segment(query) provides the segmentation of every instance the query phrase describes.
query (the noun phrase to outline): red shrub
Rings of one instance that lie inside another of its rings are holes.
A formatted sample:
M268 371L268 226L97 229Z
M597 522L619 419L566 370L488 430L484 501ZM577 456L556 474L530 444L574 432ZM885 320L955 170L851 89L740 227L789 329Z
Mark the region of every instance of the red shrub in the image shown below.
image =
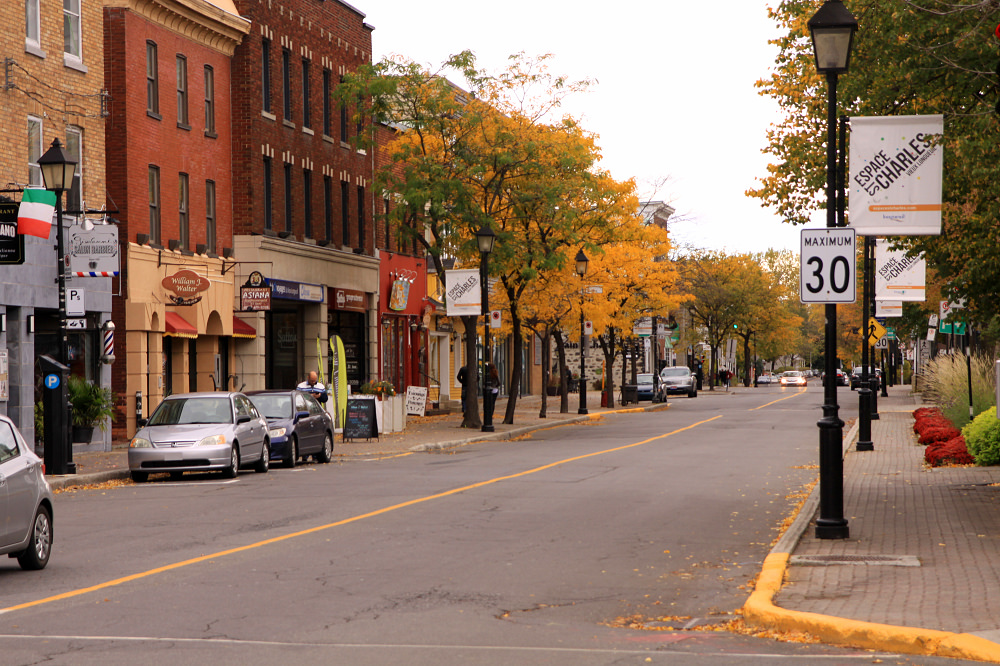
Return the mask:
M916 420L913 427L914 432L921 434L929 429L947 428L952 427L952 423L946 418L940 415L928 415Z
M974 460L968 452L964 438L960 435L950 440L934 442L925 449L925 461L933 467L948 465L955 465L974 464Z
M945 442L961 436L961 431L950 425L945 426L925 428L920 434L919 441L920 444L930 444L934 442Z
M917 409L913 412L914 418L917 419L923 418L932 414L941 415L940 409L936 407L923 407Z

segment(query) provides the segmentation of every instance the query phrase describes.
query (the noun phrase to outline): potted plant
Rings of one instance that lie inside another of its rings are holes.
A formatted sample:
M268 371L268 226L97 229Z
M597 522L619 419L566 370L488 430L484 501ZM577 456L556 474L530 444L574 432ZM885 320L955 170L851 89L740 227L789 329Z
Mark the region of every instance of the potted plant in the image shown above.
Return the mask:
M114 421L114 396L112 391L74 375L69 378L68 385L69 398L72 405L72 412L73 442L88 442L92 440L94 427L99 427L102 431L106 431L108 418Z

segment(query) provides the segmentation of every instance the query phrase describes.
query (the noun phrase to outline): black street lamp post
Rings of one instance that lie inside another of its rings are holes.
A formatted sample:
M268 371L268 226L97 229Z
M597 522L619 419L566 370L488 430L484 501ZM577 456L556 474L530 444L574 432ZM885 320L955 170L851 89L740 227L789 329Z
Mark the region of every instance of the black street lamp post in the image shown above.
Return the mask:
M482 387L484 412L481 432L494 432L493 415L495 404L495 398L491 387L486 386L490 378L486 369L491 361L490 325L489 288L488 281L489 277L488 258L494 247L496 236L488 224L479 229L476 233L476 237L481 257L480 271L482 314L484 318L484 367L483 380L479 383ZM475 399L474 395L469 399Z
M58 313L59 319L59 355L58 362L64 366L68 365L68 343L66 305L66 287L62 215L62 192L71 188L77 162L62 146L60 141L56 137L49 148L38 160L45 188L54 192L56 197ZM47 466L50 474L72 474L76 472L75 465L72 461L72 446L70 434L71 413L64 388L59 394L63 403L58 408L65 416L61 419L54 419L52 424L58 424L57 431L47 441L54 443L54 450L46 453L46 459L53 464Z
M580 325L580 372L579 385L580 405L578 410L578 414L588 414L586 390L585 345L584 327L585 323L583 310L584 298L584 290L581 281L581 302ZM576 263L576 272L582 279L587 270L589 261L582 248L578 252L575 259Z
M836 347L836 303L827 303L825 307L825 372L823 417L818 423L820 434L820 514L816 524L816 537L827 539L849 538L848 522L843 516L843 422L839 417L839 406L837 402ZM817 70L826 75L828 90L827 145L827 228L837 227L837 76L848 71L852 40L858 24L855 18L840 0L827 0L808 22L812 40Z
M863 251L863 287L861 332L862 342L862 370L860 386L858 390L859 402L859 432L856 447L856 451L871 451L875 449L871 436L871 395L870 382L872 378L869 373L872 360L869 353L869 305L870 256L874 238L870 236L865 236Z

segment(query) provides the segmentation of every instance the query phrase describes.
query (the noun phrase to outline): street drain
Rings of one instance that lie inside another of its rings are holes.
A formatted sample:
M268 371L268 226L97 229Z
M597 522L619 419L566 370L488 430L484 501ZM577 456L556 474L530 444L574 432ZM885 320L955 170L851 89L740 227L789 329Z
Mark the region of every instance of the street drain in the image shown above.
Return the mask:
M920 567L920 562L918 557L910 555L894 556L878 555L794 555L790 559L790 563L794 565L811 566L856 565L870 565L893 566Z

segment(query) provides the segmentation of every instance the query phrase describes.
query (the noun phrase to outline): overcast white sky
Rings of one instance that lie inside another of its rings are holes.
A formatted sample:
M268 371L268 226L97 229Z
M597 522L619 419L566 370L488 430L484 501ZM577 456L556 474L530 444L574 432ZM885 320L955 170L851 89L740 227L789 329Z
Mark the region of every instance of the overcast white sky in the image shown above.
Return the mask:
M777 50L766 43L777 31L767 17L763 0L727 0L720 2L625 0L610 3L509 0L503 3L473 3L466 0L428 0L418 5L409 0L351 0L373 27L373 60L395 52L436 69L449 55L468 48L476 53L480 67L499 72L510 54L522 51L532 55L551 53L550 72L574 79L597 79L593 89L570 99L564 108L598 136L605 168L619 181L635 177L640 197L667 200L685 220L672 227L673 239L706 248L758 252L771 248L798 250L800 228L780 222L777 215L744 194L765 171L766 159L762 154L768 123L778 116L778 106L758 95L753 83L769 74ZM670 181L657 192L653 184L666 178Z

